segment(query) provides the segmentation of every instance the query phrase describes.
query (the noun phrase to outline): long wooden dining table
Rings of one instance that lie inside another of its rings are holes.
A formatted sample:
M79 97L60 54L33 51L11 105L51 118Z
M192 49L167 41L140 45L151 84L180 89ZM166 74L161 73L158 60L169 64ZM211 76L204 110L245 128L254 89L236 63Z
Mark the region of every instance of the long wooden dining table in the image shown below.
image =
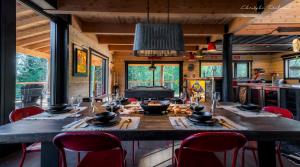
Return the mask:
M248 139L257 141L258 147L259 167L276 167L275 144L276 141L291 141L300 140L300 122L280 117L256 117L254 118L244 117L223 109L218 109L214 114L224 116L234 122L247 128L247 130L220 129L218 130L207 127L203 129L194 129L190 128L182 129L175 129L171 124L168 117L173 115L171 114L155 116L140 114L130 114L133 116L140 116L140 123L138 128L134 130L119 129L113 130L101 130L104 132L110 133L119 137L122 141L143 140L153 141L156 140L181 140L195 133L211 131L232 131L244 134ZM80 118L67 118L60 120L23 120L1 126L0 127L0 143L27 143L40 142L42 143L41 154L41 167L53 167L58 166L59 160L59 152L53 144L52 141L55 135L62 133L62 127ZM81 118L90 114L89 108L83 111Z

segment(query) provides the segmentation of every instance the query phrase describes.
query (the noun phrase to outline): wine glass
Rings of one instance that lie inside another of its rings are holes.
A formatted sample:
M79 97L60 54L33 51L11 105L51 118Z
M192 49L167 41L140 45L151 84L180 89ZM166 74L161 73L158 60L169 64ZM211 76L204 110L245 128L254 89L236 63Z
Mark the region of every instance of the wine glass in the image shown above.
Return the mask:
M77 108L79 108L83 100L83 99L80 94L79 96L78 94L77 99Z
M221 96L220 92L215 92L214 96L214 100L218 103L216 104L219 105L219 101L221 100Z
M76 109L76 98L72 96L69 100L69 102L72 108L75 109Z

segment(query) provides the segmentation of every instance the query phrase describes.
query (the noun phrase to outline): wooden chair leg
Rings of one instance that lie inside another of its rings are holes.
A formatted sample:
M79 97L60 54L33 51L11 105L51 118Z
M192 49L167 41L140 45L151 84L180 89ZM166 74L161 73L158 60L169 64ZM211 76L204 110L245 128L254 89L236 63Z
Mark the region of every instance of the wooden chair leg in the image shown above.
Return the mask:
M138 139L137 144L139 150L140 147L140 141Z

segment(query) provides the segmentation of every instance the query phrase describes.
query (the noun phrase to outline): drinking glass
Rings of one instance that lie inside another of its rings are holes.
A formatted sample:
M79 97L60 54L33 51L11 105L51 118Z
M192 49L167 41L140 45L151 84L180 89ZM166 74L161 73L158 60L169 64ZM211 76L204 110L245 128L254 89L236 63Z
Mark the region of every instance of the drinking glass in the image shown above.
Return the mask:
M83 100L83 99L80 94L79 96L78 94L77 99L77 108L79 108Z
M76 109L76 98L72 96L69 100L69 102L72 108L75 109Z
M220 92L215 92L214 97L214 98L217 103L218 106L220 99L221 101L221 96Z

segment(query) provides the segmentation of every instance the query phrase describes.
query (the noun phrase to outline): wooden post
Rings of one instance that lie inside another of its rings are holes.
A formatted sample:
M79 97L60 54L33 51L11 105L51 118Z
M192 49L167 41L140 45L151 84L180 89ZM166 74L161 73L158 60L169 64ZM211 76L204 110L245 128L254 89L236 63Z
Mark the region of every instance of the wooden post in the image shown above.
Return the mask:
M68 71L69 63L68 59L69 55L69 39L68 22L65 21L61 19L51 20L51 31L50 35L51 41L51 90L50 88L51 94L51 105L63 103L67 103L68 101L67 91L68 75Z
M228 34L224 34L223 43L223 101L226 102L232 102L233 100L233 91L232 80L233 76L232 63L232 38L233 34L229 33Z
M0 61L0 125L4 124L9 122L9 116L10 112L14 109L15 105L15 98L16 90L15 92L16 84L16 1L12 0L13 1L7 0L1 0L0 3L0 16L1 14L0 21Z

